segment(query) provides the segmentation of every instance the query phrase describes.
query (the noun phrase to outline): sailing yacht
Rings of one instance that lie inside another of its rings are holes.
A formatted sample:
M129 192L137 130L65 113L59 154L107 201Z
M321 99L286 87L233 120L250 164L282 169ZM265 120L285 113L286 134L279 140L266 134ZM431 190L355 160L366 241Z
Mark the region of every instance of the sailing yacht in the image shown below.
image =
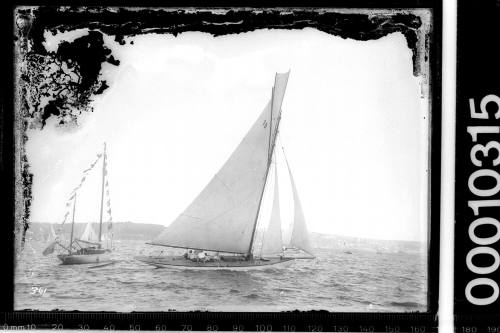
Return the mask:
M274 164L274 173L277 180L276 153L276 144L281 116L281 107L289 75L289 72L276 74L271 98L263 111L235 150L218 172L187 208L155 239L147 244L174 248L182 248L188 250L184 255L136 256L136 260L158 267L166 267L184 269L220 269L243 270L263 268L273 265L282 265L296 259L314 259L311 248L304 216L290 167L287 160L288 171L294 200L294 222L290 244L283 244L281 227L278 184L274 181L274 194L271 218L264 236L262 247L259 255L255 245L256 233L265 188L270 184L269 179L270 169ZM283 252L284 245L288 245L299 249L308 255L300 257L292 257Z
M97 160L85 171L81 183L73 191L67 204L68 205L72 204L72 218L69 239L67 243L63 240L64 236L62 232L62 228L69 214L69 210L66 214L65 218L58 231L54 235L54 240L43 250L43 255L47 255L52 254L57 247L60 251L57 257L63 265L84 264L96 264L111 262L112 236L112 224L107 175L107 165L106 144L104 144L103 152L97 156ZM99 232L95 231L90 221L86 226L80 237L75 237L75 215L77 203L77 194L78 190L83 184L88 173L92 170L99 160L102 159L102 166L101 201L99 227ZM109 219L107 225L107 230L103 230L104 200L106 192L107 196L107 211L109 215Z

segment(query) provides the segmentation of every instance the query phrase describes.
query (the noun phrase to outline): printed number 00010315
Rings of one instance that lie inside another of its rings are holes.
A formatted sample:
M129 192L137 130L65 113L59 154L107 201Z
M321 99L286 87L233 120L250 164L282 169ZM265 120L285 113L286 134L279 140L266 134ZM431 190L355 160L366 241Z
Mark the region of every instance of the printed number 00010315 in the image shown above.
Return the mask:
M466 257L467 268L478 276L467 283L465 290L466 299L472 304L482 306L488 305L496 301L499 296L499 284L488 276L497 270L500 265L500 257L498 251L490 246L500 240L500 222L495 218L491 217L492 213L484 213L481 208L492 207L500 207L500 200L492 200L491 197L495 196L500 190L500 174L494 168L500 164L500 141L489 140L500 132L500 126L468 126L467 131L471 136L472 142L476 144L471 148L470 155L471 162L478 169L471 173L468 180L468 188L472 195L482 198L478 200L469 200L468 205L472 210L476 219L470 223L468 230L469 238L476 246L469 251ZM470 113L472 119L493 121L500 118L500 98L495 95L488 95L481 99L479 110L477 112L474 99L469 99ZM475 265L472 260L478 254L488 255L493 258L493 263L485 267ZM490 225L495 227L495 234L488 237L478 237L477 228L483 225ZM472 289L477 286L490 286L492 291L488 297L475 297ZM479 179L492 179L494 186L489 186L485 189L476 187ZM497 108L495 114L489 114L486 108L489 103L495 103ZM485 166L487 160L491 167ZM487 140L486 144L481 143Z

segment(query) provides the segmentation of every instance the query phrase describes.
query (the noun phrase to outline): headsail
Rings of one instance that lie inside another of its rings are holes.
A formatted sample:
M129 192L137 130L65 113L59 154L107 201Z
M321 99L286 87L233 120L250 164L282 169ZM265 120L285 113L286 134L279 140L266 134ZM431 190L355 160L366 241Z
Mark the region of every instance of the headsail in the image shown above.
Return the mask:
M282 239L281 223L280 210L279 200L278 177L277 168L275 163L274 191L273 205L272 207L271 218L267 229L264 235L262 250L262 255L278 254L282 252L282 248L283 244Z
M280 109L272 109L281 105L289 73L276 74L273 97L231 156L208 184L180 216L170 225L150 244L187 248L239 253L247 253L252 240L255 227L255 219L259 208L262 192L265 185L269 164L269 150L273 145L279 121L271 121L271 115L275 113L277 119L280 114Z
M98 240L97 239L97 235L96 232L95 232L91 222L89 222L86 226L86 227L82 235L79 239L85 241L89 242Z
M52 239L56 239L57 238L57 234L54 228L52 222L50 225L50 237L51 235Z
M314 256L312 249L310 244L309 237L301 204L298 194L290 167L285 155L284 155L288 170L293 193L294 205L294 218L292 232L290 241L290 245L298 248L304 251L313 256Z

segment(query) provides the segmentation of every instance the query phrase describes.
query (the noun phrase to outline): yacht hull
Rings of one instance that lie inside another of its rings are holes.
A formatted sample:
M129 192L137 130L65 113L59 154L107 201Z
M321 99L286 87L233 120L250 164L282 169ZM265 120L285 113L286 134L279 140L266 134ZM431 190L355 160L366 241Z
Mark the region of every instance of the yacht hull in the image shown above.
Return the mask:
M260 259L225 261L227 260L207 261L208 262L198 261L200 262L189 260L182 256L136 256L134 259L159 268L170 268L184 270L230 270L243 271L264 269L278 267L282 267L292 262L294 258L281 257L273 258Z
M110 252L104 252L106 253L94 254L61 254L57 255L58 259L60 260L62 265L67 265L90 264L97 264L102 263L111 262L112 260Z

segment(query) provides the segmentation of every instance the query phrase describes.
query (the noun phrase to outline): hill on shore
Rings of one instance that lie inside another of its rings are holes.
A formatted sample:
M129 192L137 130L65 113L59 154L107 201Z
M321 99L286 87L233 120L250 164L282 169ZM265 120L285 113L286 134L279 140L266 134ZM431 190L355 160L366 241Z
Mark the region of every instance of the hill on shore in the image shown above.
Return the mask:
M164 226L156 224L148 224L128 222L116 222L112 224L113 239L118 240L139 240L148 241L156 237L164 228ZM28 238L35 240L45 240L49 238L51 234L51 223L31 223L28 232ZM74 230L74 235L81 235L86 227L87 223L75 223ZM63 226L63 233L69 233L72 225L68 223ZM99 223L92 223L93 229L98 233L99 227ZM105 222L102 227L103 233L108 229L109 223ZM61 225L53 225L55 229Z
M311 244L315 248L332 249L336 249L340 251L363 250L381 252L425 253L426 249L425 244L420 242L395 240L380 240L334 235L330 235L313 232L311 232L310 237ZM116 222L112 224L113 238L116 240L136 240L145 242L150 241L159 235L166 228L162 225L142 223L124 222ZM42 241L46 241L50 239L51 235L51 223L31 223L27 235L27 239ZM87 223L75 223L74 231L75 235L81 235L86 227ZM71 226L69 223L64 225L63 232L69 234ZM93 228L97 233L99 229L99 223L93 223ZM108 227L108 223L103 223L102 229L103 233ZM257 239L261 237L258 230Z

